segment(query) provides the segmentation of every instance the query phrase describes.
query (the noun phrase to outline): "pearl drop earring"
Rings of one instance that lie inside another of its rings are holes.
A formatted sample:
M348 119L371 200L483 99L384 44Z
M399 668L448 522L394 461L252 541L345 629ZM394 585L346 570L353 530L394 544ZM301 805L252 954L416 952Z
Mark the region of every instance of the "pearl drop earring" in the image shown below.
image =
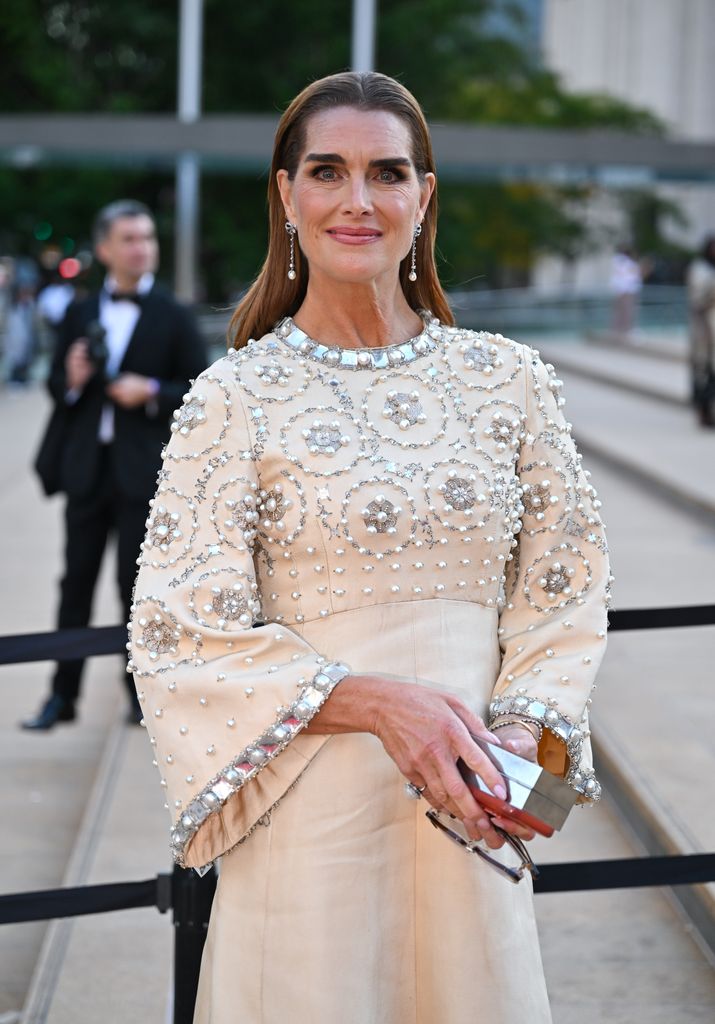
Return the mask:
M289 236L290 252L289 261L288 278L292 281L296 279L294 242L296 233L296 227L289 221L285 221L285 229Z
M414 230L411 254L411 268L408 276L410 281L413 282L417 280L416 263L416 249L417 239L422 231L422 224L417 224Z

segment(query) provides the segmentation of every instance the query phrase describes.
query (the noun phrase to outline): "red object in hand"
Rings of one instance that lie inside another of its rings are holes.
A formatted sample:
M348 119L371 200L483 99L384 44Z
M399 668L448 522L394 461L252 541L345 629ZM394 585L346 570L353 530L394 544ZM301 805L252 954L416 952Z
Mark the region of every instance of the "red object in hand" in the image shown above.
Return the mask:
M566 783L548 772L539 765L502 747L475 736L474 741L488 757L501 776L506 793L506 799L501 799L493 794L476 772L460 759L456 765L476 801L491 815L514 821L546 837L551 837L555 831L562 827L579 794Z
M473 780L474 773L461 760L458 766L475 800L492 815L513 821L536 832L544 837L551 837L554 833L554 828L528 812L514 806L507 801L499 798L479 787Z

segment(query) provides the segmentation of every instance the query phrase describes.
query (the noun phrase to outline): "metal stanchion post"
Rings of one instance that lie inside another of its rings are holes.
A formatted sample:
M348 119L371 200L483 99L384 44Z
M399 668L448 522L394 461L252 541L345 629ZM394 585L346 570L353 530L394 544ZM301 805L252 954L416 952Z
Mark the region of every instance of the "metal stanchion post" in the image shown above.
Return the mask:
M192 1024L202 955L217 879L215 868L200 878L195 871L174 867L172 889L174 933L174 1005L173 1024Z

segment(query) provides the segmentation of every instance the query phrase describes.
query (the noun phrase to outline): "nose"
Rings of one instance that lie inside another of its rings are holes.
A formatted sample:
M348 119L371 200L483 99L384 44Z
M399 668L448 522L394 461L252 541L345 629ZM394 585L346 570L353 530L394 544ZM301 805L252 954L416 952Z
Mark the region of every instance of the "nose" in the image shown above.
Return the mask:
M348 190L346 191L343 213L354 215L369 214L373 212L373 205L367 180L363 175L350 177Z

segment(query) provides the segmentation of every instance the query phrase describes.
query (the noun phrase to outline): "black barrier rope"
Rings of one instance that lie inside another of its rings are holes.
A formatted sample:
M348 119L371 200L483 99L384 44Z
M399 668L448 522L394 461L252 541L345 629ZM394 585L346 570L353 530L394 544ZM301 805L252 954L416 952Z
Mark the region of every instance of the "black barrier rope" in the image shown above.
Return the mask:
M183 883L177 890L177 882L193 881L198 888L207 888L188 871L180 873L179 879L168 874L161 874L149 880L0 895L0 925L78 916L144 907L157 907L162 913L173 907L182 917L192 921L202 916L194 905L196 897L192 890L188 897ZM539 894L572 891L591 891L621 888L655 887L700 884L715 882L715 853L548 864L539 866L539 876L534 882L534 891Z
M104 626L0 637L0 665L40 661L63 661L81 658L126 653L127 633L125 626ZM609 616L609 632L631 630L675 628L710 625L715 625L715 605L710 605L663 608L629 609L613 611Z
M145 907L157 907L163 913L171 907L171 875L160 875L151 880L105 884L0 895L0 925L6 924L71 917Z
M609 612L609 632L616 631L673 628L710 625L715 625L715 605L704 605L700 606L684 606L665 608L627 609Z
M63 661L89 657L126 653L127 631L125 626L106 626L104 627L92 627L0 637L0 664L8 664L41 661Z
M608 889L700 884L715 881L715 853L619 859L600 861L563 863L539 865L539 876L534 882L534 892L541 893L576 891L590 891Z

